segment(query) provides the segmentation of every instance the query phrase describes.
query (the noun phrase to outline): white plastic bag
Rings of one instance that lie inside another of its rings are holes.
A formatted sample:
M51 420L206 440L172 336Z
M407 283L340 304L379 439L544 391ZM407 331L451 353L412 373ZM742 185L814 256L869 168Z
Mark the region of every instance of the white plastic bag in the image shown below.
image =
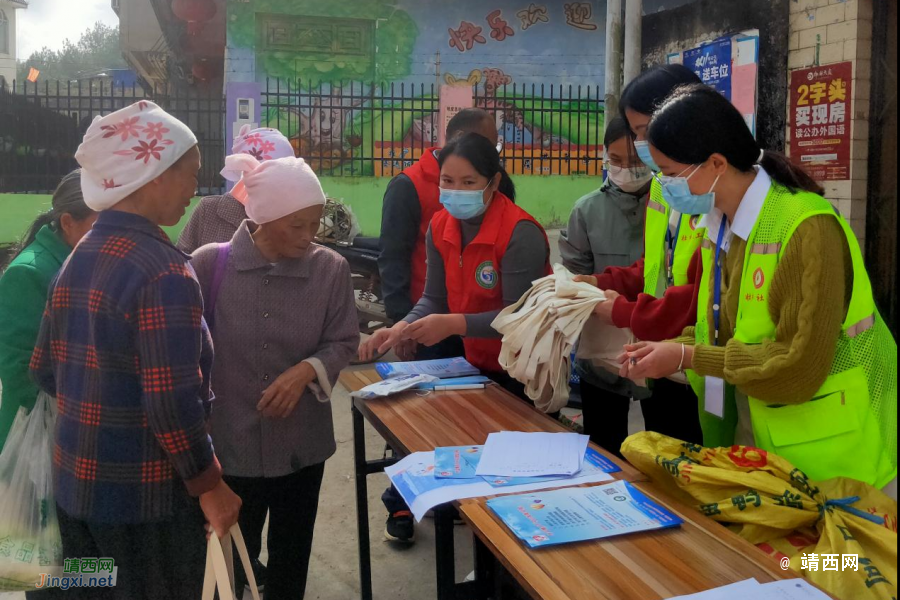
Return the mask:
M351 397L356 398L361 398L367 400L386 397L408 390L413 389L424 383L432 383L437 382L440 378L424 374L412 374L391 378L377 382L351 393Z
M249 586L253 600L260 600L257 583L251 565L248 552L239 526L235 524L225 536L220 540L214 532L209 537L207 555L202 594L202 600L213 600L218 590L219 600L240 600L243 596L243 589L236 596L234 588L234 579L232 542L237 549Z
M42 572L59 577L62 567L62 546L57 517L55 500L52 490L52 465L54 429L56 414L55 399L41 392L31 413L20 407L0 457L0 591L34 591L36 583L40 581Z

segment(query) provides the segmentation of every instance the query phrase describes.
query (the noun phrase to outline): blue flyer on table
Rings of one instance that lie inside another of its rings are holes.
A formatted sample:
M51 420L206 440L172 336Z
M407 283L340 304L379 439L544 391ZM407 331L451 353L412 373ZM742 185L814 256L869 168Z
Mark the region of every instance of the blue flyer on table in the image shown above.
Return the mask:
M440 378L452 378L479 375L480 371L462 357L422 361L387 363L376 363L376 371L383 379L387 379L404 375L421 374L429 375Z
M567 488L523 495L509 496L489 500L487 504L510 529L531 548L537 548L567 543L599 539L625 534L680 526L683 520L649 499L631 484L623 481L594 487Z
M588 448L586 452L582 466L582 470L572 477L580 477L589 476L598 473L613 473L621 471L621 468L598 452L592 448ZM523 485L545 481L556 481L568 478L559 476L546 476L542 477L515 477L511 478L499 477L483 477L492 487L498 488L519 485Z
M459 447L444 447L435 449L435 467L434 476L439 479L473 479L477 477L475 471L484 446L461 446Z

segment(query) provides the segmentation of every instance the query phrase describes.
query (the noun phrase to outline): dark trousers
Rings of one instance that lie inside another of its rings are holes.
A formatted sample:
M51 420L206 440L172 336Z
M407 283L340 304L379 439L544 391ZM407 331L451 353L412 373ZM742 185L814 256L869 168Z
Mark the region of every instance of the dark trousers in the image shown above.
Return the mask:
M645 423L645 430L657 432L687 442L702 444L702 433L699 422L697 398L690 386L680 384L667 379L652 380L652 394L650 398L640 401ZM621 445L628 436L628 416L631 399L592 385L581 379L582 416L585 433L590 436L591 441L620 457Z
M269 512L269 526L267 542L268 556L265 590L265 600L302 600L305 592L320 490L324 472L324 462L301 470L288 476L269 478L250 478L226 476L225 481L242 500L239 522L251 559L259 556L266 513ZM236 576L243 576L243 570L236 558Z
M118 569L115 588L73 588L65 592L66 598L92 600L196 600L201 597L207 547L204 517L197 500L184 495L177 498L173 516L167 520L134 525L110 525L85 522L67 515L63 509L57 508L64 558L112 558Z

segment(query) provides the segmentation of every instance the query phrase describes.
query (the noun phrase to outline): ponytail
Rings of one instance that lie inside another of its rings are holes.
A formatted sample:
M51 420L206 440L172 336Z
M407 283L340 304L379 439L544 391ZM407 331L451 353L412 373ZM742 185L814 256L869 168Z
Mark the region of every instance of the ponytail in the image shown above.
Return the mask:
M650 123L647 136L649 142L660 152L674 161L687 165L703 164L714 154L722 154L730 165L742 172L751 172L758 163L774 181L795 193L800 190L823 195L825 190L812 179L806 171L790 162L783 154L770 151L763 152L747 126L743 116L728 100L714 89L704 85L692 85L677 89L657 110Z
M501 167L500 171L501 175L501 179L498 190L510 199L514 204L516 200L516 191L515 184L506 170Z
M52 196L51 209L39 215L31 224L22 240L16 247L15 251L6 263L2 265L4 269L29 246L34 243L39 231L47 225L58 231L60 218L65 214L69 214L77 221L82 221L94 213L85 203L82 195L80 179L82 170L78 169L70 173L63 178Z
M22 240L16 247L16 251L7 262L4 266L4 268L16 258L23 250L34 242L40 229L47 225L52 225L56 220L56 215L53 209L42 213L33 221Z
M824 196L826 190L818 183L804 170L793 164L787 156L777 152L765 151L759 164L773 180L794 192L801 190Z

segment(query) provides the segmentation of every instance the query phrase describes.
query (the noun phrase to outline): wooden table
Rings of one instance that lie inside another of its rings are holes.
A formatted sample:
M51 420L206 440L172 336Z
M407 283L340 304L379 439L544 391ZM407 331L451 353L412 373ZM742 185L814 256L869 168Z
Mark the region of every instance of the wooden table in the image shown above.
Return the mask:
M679 528L534 551L526 548L486 506L486 498L459 501L460 512L476 535L476 582L456 585L453 564L453 522L448 510L435 509L436 562L439 600L489 597L492 566L485 549L499 561L536 600L653 600L701 591L753 577L762 582L796 577L781 569L773 559L726 528L660 491L638 470L601 449L596 449L623 469L612 476L634 483L642 492L679 515L686 522ZM352 401L360 556L361 597L365 600L372 598L366 477L397 460L365 461L364 419L368 421L400 456L444 446L484 444L489 433L500 431L568 431L558 422L550 418L493 384L485 390L432 393L424 397L412 392L387 399ZM342 373L341 383L353 392L380 379L374 370Z
M433 451L436 447L485 444L489 433L504 431L563 432L569 431L558 422L541 413L496 385L489 385L485 390L436 392L425 396L410 392L386 399L366 400L355 399L351 404L354 438L354 451L361 594L363 600L372 600L370 536L368 518L368 494L367 477L395 463L398 459L366 460L364 421L368 421L400 457L422 451ZM476 581L459 584L455 581L452 512L446 507L434 509L437 591L439 600L487 597L490 565L483 546L476 540ZM339 381L351 392L381 380L374 370L343 372ZM648 479L632 466L596 446L599 452L623 469L613 477L634 482Z
M776 561L723 526L667 495L650 482L636 482L635 486L645 494L681 517L685 523L677 528L529 551L486 505L487 498L460 501L460 512L475 534L504 567L533 598L540 600L654 600L698 592L751 578L763 583L778 580L796 578L796 574L781 569Z

